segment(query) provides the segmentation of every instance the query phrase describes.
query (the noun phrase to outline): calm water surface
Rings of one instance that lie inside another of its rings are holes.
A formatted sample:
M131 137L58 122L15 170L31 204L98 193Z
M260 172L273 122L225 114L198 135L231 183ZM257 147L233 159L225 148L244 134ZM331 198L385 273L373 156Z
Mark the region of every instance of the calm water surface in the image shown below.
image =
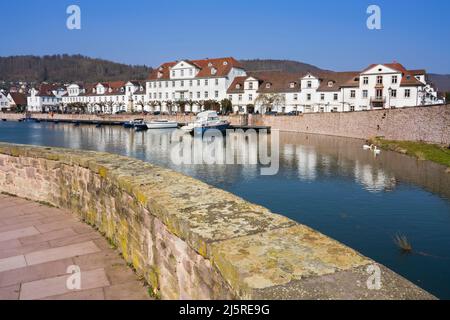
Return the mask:
M261 176L258 166L246 165L203 165L175 166L170 160L167 145L171 135L171 131L152 131L136 133L131 130L115 127L74 126L66 124L0 122L0 141L18 143L103 151L121 154L164 166L197 178L217 187L227 190L252 202L260 204L320 231L344 243L397 272L440 298L450 299L450 175L444 173L444 168L430 162L419 161L396 153L384 152L376 159L371 152L362 150L362 142L358 140L288 133L281 133L280 170L276 176ZM395 234L405 234L412 243L415 253L407 255L401 254L393 241Z

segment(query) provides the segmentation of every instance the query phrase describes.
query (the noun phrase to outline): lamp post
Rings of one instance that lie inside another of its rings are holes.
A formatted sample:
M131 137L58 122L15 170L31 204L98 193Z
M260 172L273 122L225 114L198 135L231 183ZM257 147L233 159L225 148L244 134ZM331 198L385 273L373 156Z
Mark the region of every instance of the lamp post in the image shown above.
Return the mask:
M390 110L390 102L392 93L392 89L393 88L389 87L388 92L389 95L388 100L388 107Z

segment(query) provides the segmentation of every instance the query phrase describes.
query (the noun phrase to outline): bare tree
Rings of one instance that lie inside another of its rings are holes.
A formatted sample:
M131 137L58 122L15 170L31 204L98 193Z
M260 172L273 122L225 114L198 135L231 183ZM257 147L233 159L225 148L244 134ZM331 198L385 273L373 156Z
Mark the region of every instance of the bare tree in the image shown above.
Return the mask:
M267 111L272 111L273 108L278 106L285 105L285 99L284 95L276 93L264 93L259 95L255 101L256 104L260 104L263 108L260 113L264 113Z

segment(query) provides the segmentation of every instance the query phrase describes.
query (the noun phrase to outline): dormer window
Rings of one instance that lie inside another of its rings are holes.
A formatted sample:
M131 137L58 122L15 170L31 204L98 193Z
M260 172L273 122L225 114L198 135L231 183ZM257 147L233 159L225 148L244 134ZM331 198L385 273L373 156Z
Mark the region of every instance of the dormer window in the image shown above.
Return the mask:
M295 86L295 82L291 82L290 84L290 88L294 88Z
M225 60L223 63L224 66L227 66L228 64L227 60L226 62Z
M240 89L241 87L240 83L239 85L238 83L236 86L236 89Z
M334 85L333 81L329 81L328 83L328 87L331 87L329 88L333 87L333 83Z
M209 62L208 65L208 67L212 67L213 66L211 62Z
M214 75L217 73L217 70L214 68L211 69L211 74Z
M161 67L160 66L159 71L163 71L163 67Z
M267 89L271 88L271 83L267 83L266 86Z
M112 92L112 88L109 88L108 92L109 90L110 94Z

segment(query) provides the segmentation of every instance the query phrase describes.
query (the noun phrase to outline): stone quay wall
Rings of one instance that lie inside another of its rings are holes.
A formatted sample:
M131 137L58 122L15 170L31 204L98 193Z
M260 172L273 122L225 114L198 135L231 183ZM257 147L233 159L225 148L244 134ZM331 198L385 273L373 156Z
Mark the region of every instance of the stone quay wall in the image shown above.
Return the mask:
M118 247L125 260L133 266L137 273L146 279L156 295L164 299L432 299L432 296L395 273L380 265L382 287L378 290L371 290L367 284L372 274L368 268L376 263L344 245L292 220L187 176L134 159L106 153L0 143L0 191L37 201L42 201L71 211L96 228Z
M315 134L338 136L363 139L375 137L384 137L389 140L421 141L430 143L450 145L450 105L432 106L391 109L337 113L311 113L298 116L283 116L249 115L249 124L271 126L272 130L276 130Z

